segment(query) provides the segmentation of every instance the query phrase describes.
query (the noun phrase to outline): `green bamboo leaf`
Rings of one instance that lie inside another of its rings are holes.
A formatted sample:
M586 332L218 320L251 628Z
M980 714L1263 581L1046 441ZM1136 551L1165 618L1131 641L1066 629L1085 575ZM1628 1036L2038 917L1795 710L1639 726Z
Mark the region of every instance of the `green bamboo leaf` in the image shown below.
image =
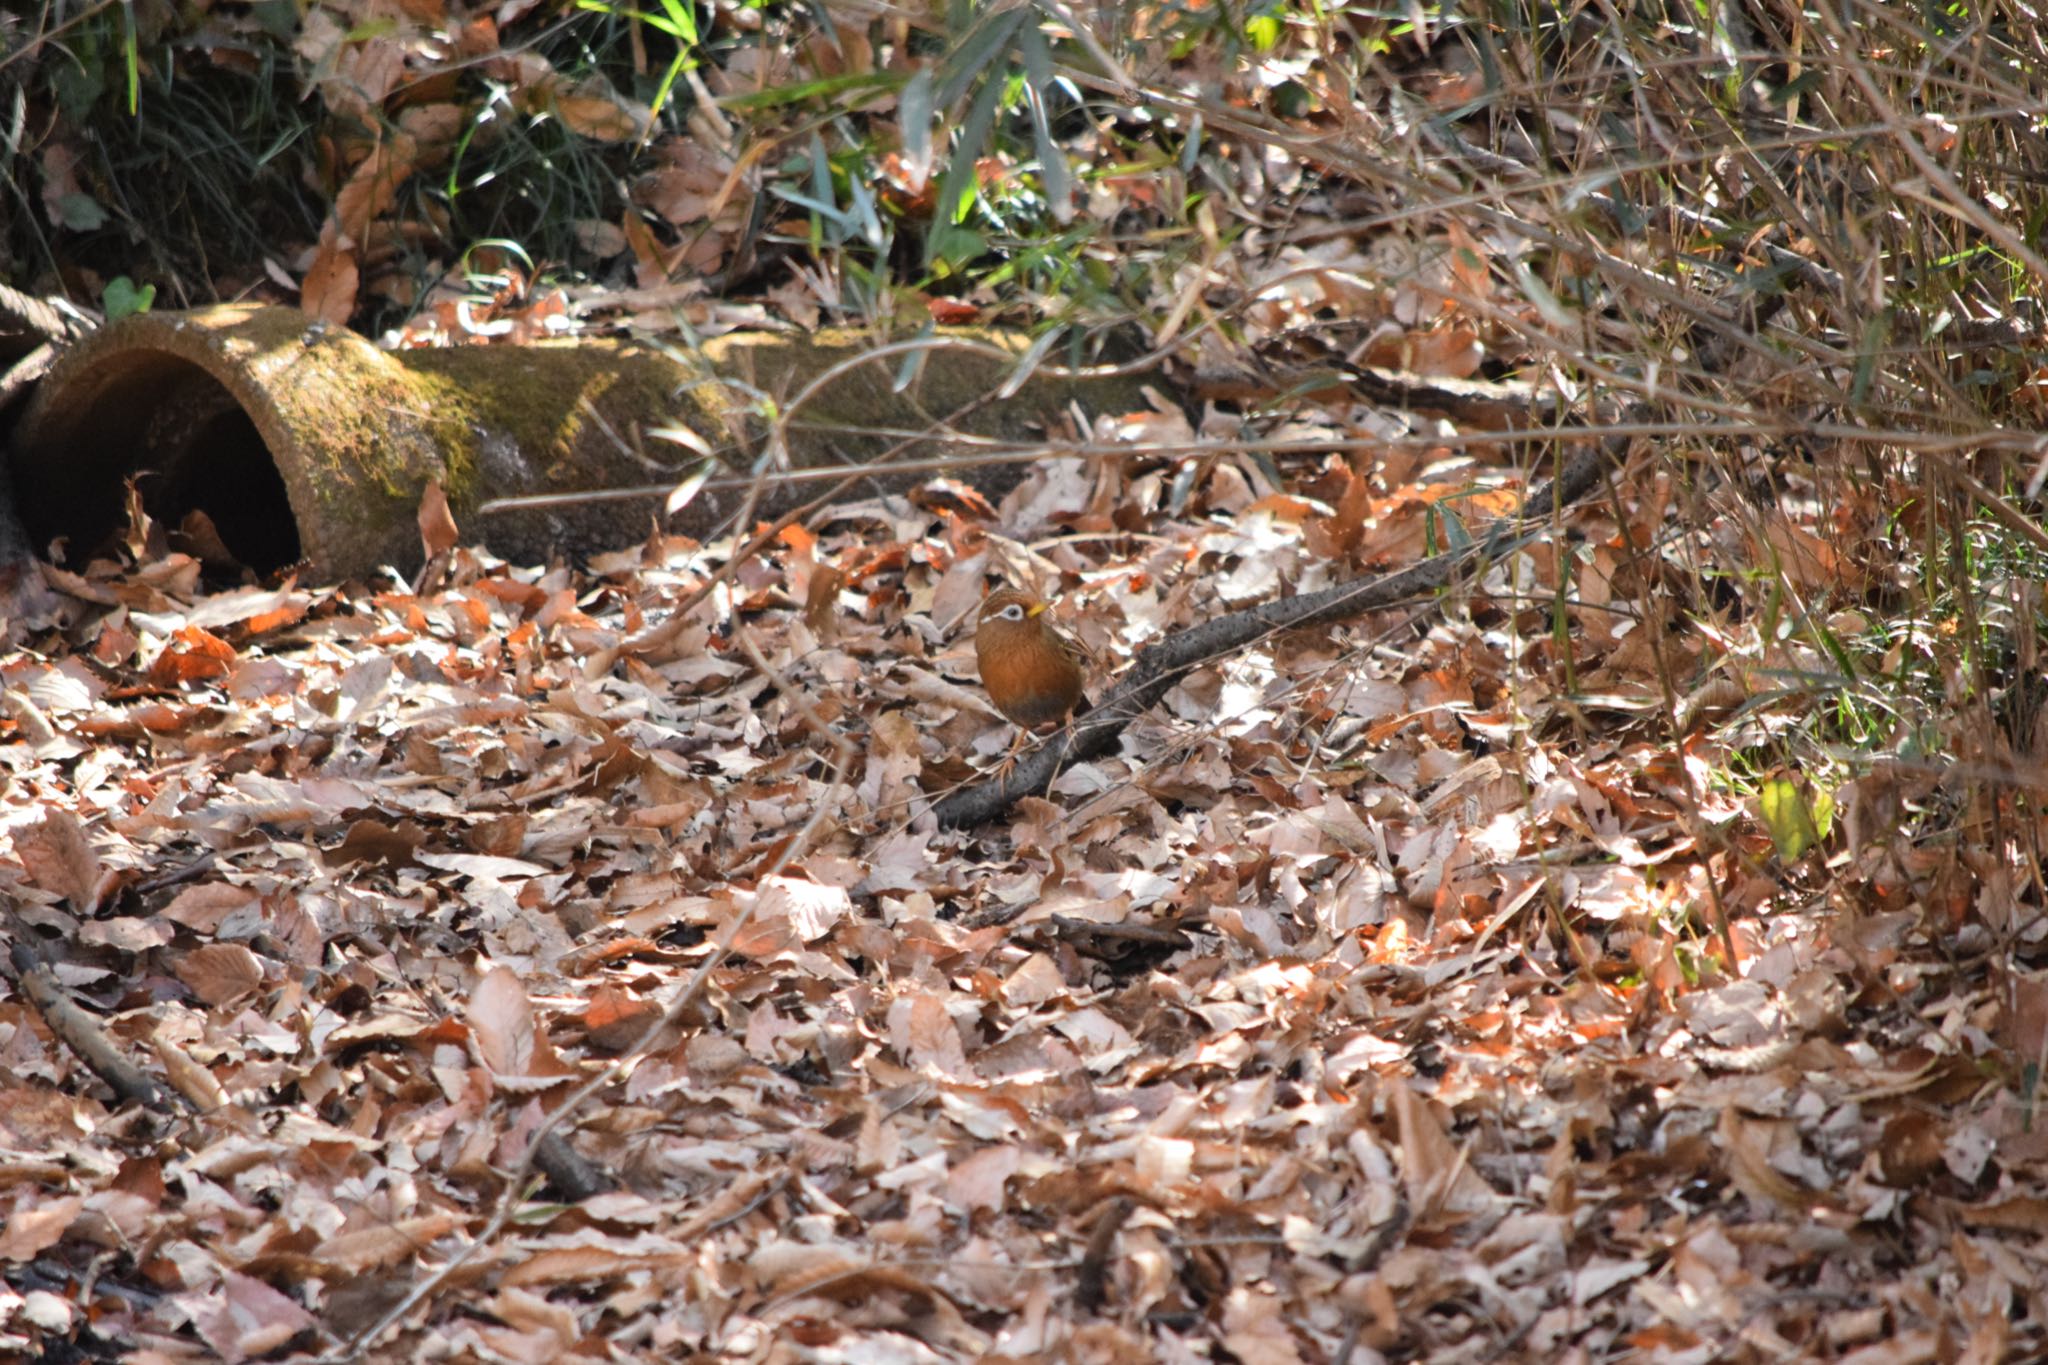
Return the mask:
M1038 369L1052 348L1065 333L1065 325L1055 325L1033 341L1025 354L997 392L997 400L1006 400L1014 396Z
M1576 328L1580 323L1550 289L1543 279L1525 263L1517 262L1514 268L1515 279L1525 298L1535 305L1546 322L1553 326L1566 331Z
M715 460L708 459L699 463L683 481L671 490L665 501L664 510L666 515L673 516L691 503L708 480L720 468Z
M1020 8L986 14L974 25L944 61L935 107L949 110L978 78L983 78L986 68L1007 56L1016 33L1030 16L1029 9Z
M133 117L139 112L139 47L134 6L125 3L122 7L123 21L123 55L129 116Z
M1018 48L1026 73L1028 88L1041 92L1050 88L1054 79L1050 48L1042 28L1036 24L1026 25L1019 35Z
M852 202L852 217L857 220L861 237L876 251L885 251L888 237L878 212L876 199L868 184L859 177L852 177L848 183Z
M852 224L844 210L834 204L816 199L812 196L782 185L772 184L766 188L775 196L827 219L843 230L851 230Z
M1054 79L1050 50L1042 30L1036 24L1023 29L1020 43L1026 74L1025 92L1031 120L1035 151L1045 198L1057 220L1064 224L1072 219L1071 180L1065 156L1052 136L1047 101Z
M903 85L904 77L896 72L860 72L806 80L762 90L722 97L717 102L720 108L740 112L763 111L835 96L849 92L866 90L885 91Z
M956 226L965 218L973 195L978 187L977 161L990 135L1002 93L1003 81L991 79L978 90L957 139L935 198L932 235L927 240L924 264L928 266L937 258L942 241L948 241L947 258L954 260L964 259L942 230Z
M904 86L899 97L899 115L905 167L913 185L920 187L928 180L933 163L933 83L931 66L920 67Z
M1448 503L1439 503L1430 508L1431 515L1426 522L1426 531L1432 552L1465 549L1473 543L1473 538L1464 521Z
M919 345L908 352L898 369L892 384L893 391L900 393L906 390L920 375L931 352L930 346ZM928 320L913 339L921 343L935 337L936 324Z

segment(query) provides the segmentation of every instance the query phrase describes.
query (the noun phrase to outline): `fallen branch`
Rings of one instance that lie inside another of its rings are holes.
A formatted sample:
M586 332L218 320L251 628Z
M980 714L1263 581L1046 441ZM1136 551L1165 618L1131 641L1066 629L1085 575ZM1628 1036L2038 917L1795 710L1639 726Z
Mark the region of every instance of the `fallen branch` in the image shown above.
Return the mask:
M1572 504L1592 488L1607 449L1597 445L1572 458L1555 478L1533 489L1518 516L1500 519L1486 536L1467 546L1444 552L1396 573L1351 580L1319 592L1278 599L1220 617L1166 637L1141 651L1121 684L1089 713L1016 762L1005 777L964 788L941 800L931 809L942 826L964 827L979 824L1007 810L1020 797L1044 792L1064 765L1101 755L1115 748L1125 727L1157 702L1190 671L1233 654L1279 630L1324 625L1350 619L1442 588L1464 564L1506 552L1525 532L1527 520Z
M10 948L10 959L22 992L54 1034L124 1102L139 1104L159 1112L171 1111L169 1095L139 1066L128 1059L100 1023L67 995L29 939L19 936Z

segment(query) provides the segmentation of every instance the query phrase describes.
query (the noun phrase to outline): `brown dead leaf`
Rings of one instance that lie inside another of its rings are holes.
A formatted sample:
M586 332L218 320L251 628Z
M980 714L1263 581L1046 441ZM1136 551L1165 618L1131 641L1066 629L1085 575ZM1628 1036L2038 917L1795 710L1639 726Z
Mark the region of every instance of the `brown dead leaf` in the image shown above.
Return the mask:
M949 1205L964 1210L985 1209L998 1210L1003 1207L1005 1183L1019 1172L1022 1154L1016 1146L997 1144L981 1148L951 1170L947 1179L947 1197Z
M1304 526L1304 541L1311 552L1324 559L1344 560L1357 548L1364 534L1364 520L1371 505L1370 486L1366 480L1346 470L1344 474L1344 488L1331 515L1312 517Z
M1423 331L1405 332L1377 340L1365 353L1365 362L1377 368L1413 374L1425 378L1467 379L1477 372L1486 357L1475 329L1463 325Z
M2022 1067L2043 1068L2048 1061L2048 974L2014 971L2007 980L2007 1006L2001 1013L1999 1034L2002 1041Z
M167 945L175 934L169 921L155 917L143 918L122 916L108 919L91 920L78 926L77 942L112 947L126 953L138 953Z
M335 219L341 239L358 248L370 238L372 224L391 210L400 187L416 170L418 149L414 139L403 131L387 130L384 139L357 165L335 198Z
M231 1365L272 1354L317 1325L314 1319L293 1299L261 1281L235 1271L227 1271L216 1290L187 1296L193 1327L219 1358Z
M311 316L334 326L345 326L354 312L359 282L359 270L353 247L332 232L323 230L322 238L301 279L300 307Z
M653 1236L621 1237L589 1232L583 1234L527 1243L521 1247L519 1261L506 1269L499 1282L507 1286L574 1284L682 1267L695 1259L695 1249Z
M1959 1206L1956 1211L1962 1219L1972 1226L2032 1233L2048 1225L2048 1197L2031 1195L1996 1200L1985 1203Z
M1419 1224L1427 1225L1444 1221L1456 1222L1493 1211L1499 1201L1493 1190L1472 1170L1433 1107L1404 1086L1394 1086L1391 1097L1403 1157L1402 1172Z
M380 1222L338 1233L319 1244L311 1254L324 1273L341 1276L362 1274L370 1270L400 1264L422 1254L436 1241L458 1230L464 1221L453 1213L436 1213L390 1222Z
M241 567L241 560L226 543L211 518L203 509L193 508L186 512L175 531L170 534L170 542L176 548L197 558L211 570L224 571Z
M1722 1112L1718 1132L1730 1176L1748 1196L1800 1213L1810 1212L1815 1204L1814 1198L1773 1166L1770 1161L1771 1127L1745 1116L1732 1107Z
M1862 564L1853 563L1832 544L1794 522L1780 510L1763 511L1750 540L1759 567L1781 573L1786 582L1802 593L1860 591L1865 581L1865 570Z
M86 1204L82 1197L60 1197L38 1202L25 1200L15 1204L0 1229L0 1260L18 1264L31 1261L59 1242Z
M1223 1306L1223 1342L1235 1358L1247 1365L1299 1365L1303 1358L1288 1325L1288 1313L1281 1311L1279 1296L1264 1286L1240 1286L1231 1290Z
M329 867L341 867L352 863L369 861L393 870L421 865L415 855L428 839L425 829L414 821L406 820L393 827L380 820L365 818L351 824L341 844L323 854L323 862Z
M464 1017L470 1028L474 1052L499 1085L522 1090L554 1084L574 1074L561 1060L535 1014L525 988L517 975L504 967L493 967L471 994Z
M53 139L41 148L39 160L41 198L48 223L56 227L65 227L71 206L83 201L92 202L77 172L80 162L77 152L64 140Z
M260 987L265 979L262 964L245 946L232 943L216 943L203 945L180 955L173 964L174 975L207 1004L219 1005L229 1003Z
M622 96L601 79L593 77L571 85L557 84L549 91L549 103L564 125L580 135L600 142L621 143L640 139L652 122L652 113L647 107Z
M652 228L638 212L626 212L621 221L621 229L634 254L636 263L635 278L640 287L647 288L665 283L669 280L687 252L687 245L664 246L656 236Z
M584 1009L584 1031L594 1046L608 1052L622 1052L637 1040L663 1009L613 986L598 986Z
M46 807L40 820L14 831L13 848L35 886L65 899L76 913L88 916L96 912L102 898L114 885L115 875L103 867L77 817L64 807Z
M417 521L425 553L430 559L451 552L459 542L460 534L445 494L438 480L430 480L423 491L417 513Z
M161 1029L150 1038L151 1049L161 1065L166 1079L175 1091L201 1113L211 1113L224 1107L229 1101L229 1094L214 1074Z
M1446 263L1462 294L1470 300L1486 300L1491 292L1491 255L1484 245L1456 218L1452 217L1445 223L1445 238L1448 249Z

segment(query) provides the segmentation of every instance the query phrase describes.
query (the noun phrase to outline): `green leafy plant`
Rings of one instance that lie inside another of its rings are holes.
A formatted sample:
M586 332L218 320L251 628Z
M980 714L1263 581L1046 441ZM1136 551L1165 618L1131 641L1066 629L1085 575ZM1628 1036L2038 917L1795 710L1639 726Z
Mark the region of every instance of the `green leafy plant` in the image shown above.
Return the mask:
M107 321L111 322L124 317L147 312L155 298L157 288L153 285L138 286L127 276L123 275L111 280L102 293L102 308Z
M1825 791L1809 791L1803 779L1796 774L1772 778L1763 783L1759 791L1760 812L1781 860L1789 865L1826 838L1832 827L1834 804L1832 796Z

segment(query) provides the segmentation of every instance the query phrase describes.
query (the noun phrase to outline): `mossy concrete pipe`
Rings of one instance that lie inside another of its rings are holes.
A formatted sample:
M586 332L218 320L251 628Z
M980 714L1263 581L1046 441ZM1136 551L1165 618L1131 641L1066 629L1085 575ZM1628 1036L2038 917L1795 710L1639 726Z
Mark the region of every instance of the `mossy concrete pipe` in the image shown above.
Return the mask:
M59 358L15 433L12 465L22 517L42 545L61 537L74 560L123 524L127 479L134 477L150 513L170 527L201 510L238 561L265 572L302 561L320 578L368 577L384 564L410 570L422 558L415 510L429 481L442 485L464 535L519 563L619 546L644 535L660 512L660 498L623 502L589 498L480 517L475 510L492 499L531 493L585 494L681 479L697 458L646 434L659 426L686 427L744 468L761 426L759 415L829 373L788 428L787 464L799 468L859 463L891 448L903 459L942 454L949 429L1020 443L1039 437L1076 400L1091 414L1143 405L1135 377L1059 380L1034 376L1014 397L991 404L1029 339L995 332L960 334L971 344L934 353L918 383L901 391L893 380L904 356L852 364L879 343L855 331L804 337L734 334L694 351L591 340L385 352L349 330L320 326L293 308L235 306L136 316L104 327ZM672 529L704 535L739 503L733 494L702 497ZM815 483L781 490L761 503L762 515L815 493ZM958 412L960 420L907 447L900 437ZM1015 466L971 480L985 489L1015 482Z

